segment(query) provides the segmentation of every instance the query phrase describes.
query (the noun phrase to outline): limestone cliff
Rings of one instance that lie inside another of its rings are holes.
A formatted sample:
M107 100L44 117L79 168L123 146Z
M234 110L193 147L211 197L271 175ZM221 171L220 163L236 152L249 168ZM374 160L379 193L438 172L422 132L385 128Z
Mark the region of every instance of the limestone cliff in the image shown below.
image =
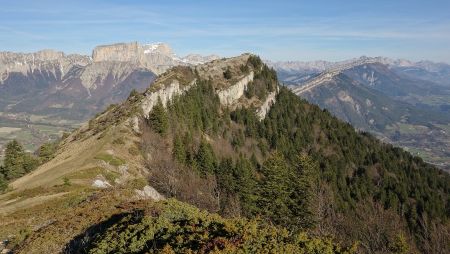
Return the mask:
M179 95L188 90L191 86L195 84L195 79L189 85L182 87L178 80L173 80L169 85L165 86L160 89L156 91L147 93L141 105L144 115L144 117L148 117L148 115L151 111L158 101L160 98L164 106L168 105L167 104L174 96Z
M249 82L253 81L254 76L254 72L252 70L249 75L246 76L239 81L235 84L231 86L226 89L219 91L218 94L220 100L223 105L230 105L234 104L237 100L243 96Z
M121 43L109 45L104 45L95 47L92 54L92 58L94 62L112 61L127 62L143 62L144 49L136 42L130 43Z

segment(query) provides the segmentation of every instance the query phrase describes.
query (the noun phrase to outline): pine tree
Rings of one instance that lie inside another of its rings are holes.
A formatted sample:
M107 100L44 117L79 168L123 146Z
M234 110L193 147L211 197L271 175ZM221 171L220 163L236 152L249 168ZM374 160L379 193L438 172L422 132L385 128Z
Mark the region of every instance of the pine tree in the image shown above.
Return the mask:
M4 169L1 165L0 167L0 193L6 189L7 187L7 182L2 172Z
M156 132L163 135L166 134L168 127L168 118L167 113L164 107L160 98L158 98L158 102L157 103L153 108L149 115L148 122L152 129Z
M24 167L25 162L24 161L25 152L23 147L22 146L17 140L12 140L14 141L9 142L6 147L4 163L5 171L5 177L9 180L14 179L23 175L26 173Z
M245 158L242 154L239 159L236 163L235 170L234 174L236 179L235 181L237 184L237 192L239 193L241 201L241 206L246 214L247 215L253 214L257 209L256 204L257 200L257 196L255 192L256 184L255 177L253 171L255 167L253 163Z
M282 154L275 152L267 159L262 168L262 172L264 176L259 186L258 204L261 214L270 219L277 224L286 225L290 225L292 216L292 213L289 207L290 199L290 188L289 184L290 178L289 168Z
M175 136L173 140L173 156L176 161L182 164L186 164L186 151L183 143L181 139L178 135L175 135Z
M49 142L51 143L46 143L40 146L37 152L38 152L38 155L42 162L46 162L53 158L58 146L56 142Z
M34 156L33 155L29 153L25 153L23 159L24 162L23 167L25 173L29 173L30 172L39 166L39 159Z
M306 154L302 154L297 157L296 174L298 175L293 183L291 197L292 202L294 202L293 207L296 207L294 211L298 221L299 226L304 229L313 227L315 223L315 217L313 209L313 206L315 189L318 188L317 183L318 185L319 172L317 164Z
M202 140L200 144L199 150L198 150L196 158L199 168L202 173L210 173L214 172L215 168L215 156L213 151L211 145L204 140Z
M409 247L406 239L404 235L402 234L398 234L392 241L390 244L390 248L389 248L392 253L399 254L405 254L409 252Z
M7 144L5 154L3 174L6 179L9 180L15 179L31 171L36 168L39 164L39 160L29 153L26 153L23 147L17 140L13 140Z

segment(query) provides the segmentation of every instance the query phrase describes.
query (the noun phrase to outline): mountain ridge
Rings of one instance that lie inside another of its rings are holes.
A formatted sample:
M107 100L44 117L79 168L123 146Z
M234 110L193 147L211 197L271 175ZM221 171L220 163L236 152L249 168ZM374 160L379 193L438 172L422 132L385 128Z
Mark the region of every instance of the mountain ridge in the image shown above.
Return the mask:
M444 152L450 144L450 140L446 133L446 129L450 121L450 116L447 110L449 104L450 90L445 82L436 82L446 77L445 67L441 64L420 62L416 63L404 60L393 60L385 58L371 58L363 57L354 61L340 62L324 71L313 73L279 71L283 81L294 93L323 108L328 110L341 119L350 123L359 129L372 132L383 140L399 145L419 154L429 162L449 171L448 153ZM429 76L410 74L410 68L420 68ZM440 70L436 75L425 70Z

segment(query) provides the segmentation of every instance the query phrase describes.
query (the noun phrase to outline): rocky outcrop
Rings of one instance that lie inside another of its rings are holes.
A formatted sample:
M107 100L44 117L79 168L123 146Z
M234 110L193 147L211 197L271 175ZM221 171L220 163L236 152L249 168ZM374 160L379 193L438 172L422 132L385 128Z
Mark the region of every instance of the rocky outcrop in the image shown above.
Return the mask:
M262 106L256 111L257 115L260 120L263 120L269 111L273 104L274 105L276 101L277 90L268 95Z
M252 70L249 75L246 76L239 81L234 85L231 86L226 89L219 91L218 94L221 104L226 105L226 106L234 104L237 100L243 96L248 84L253 81L254 76L254 72Z
M220 59L220 57L216 55L203 56L199 54L190 54L182 58L182 61L193 64L201 64L207 62L209 62L215 60Z
M164 196L160 194L157 190L150 186L146 185L143 189L144 190L137 190L136 188L135 193L136 193L138 198L141 199L151 199L155 201L164 200L165 198Z
M100 175L98 175L93 181L91 186L95 188L100 188L102 189L112 187L112 185L106 180L104 176Z
M176 95L180 95L189 89L195 84L196 80L192 81L191 83L186 86L181 86L178 80L175 79L168 85L161 88L156 91L151 92L147 93L142 101L141 107L144 115L144 117L148 117L149 114L153 108L158 102L158 99L160 99L165 107L169 101Z
M37 72L44 72L50 74L55 77L62 77L74 66L87 66L91 61L89 57L75 54L70 55L66 55L62 52L51 50L43 50L33 53L24 53L0 52L0 84L5 83L12 73L19 73L23 75L28 75Z
M92 58L94 62L114 61L125 62L141 62L143 59L144 50L136 41L131 43L121 43L109 45L104 45L95 47L92 54Z

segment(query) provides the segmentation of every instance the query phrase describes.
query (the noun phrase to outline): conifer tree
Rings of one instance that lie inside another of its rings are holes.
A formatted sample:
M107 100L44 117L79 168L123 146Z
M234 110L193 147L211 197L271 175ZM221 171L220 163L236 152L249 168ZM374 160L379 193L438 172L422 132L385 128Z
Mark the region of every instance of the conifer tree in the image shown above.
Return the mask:
M56 142L48 142L50 143L46 143L40 146L37 152L38 152L38 155L42 162L46 162L53 158L58 146Z
M277 224L286 225L290 225L291 211L289 207L290 200L290 192L289 185L290 175L288 166L282 154L275 152L267 159L262 168L262 172L264 176L259 187L259 197L258 204L261 214L267 217Z
M4 168L1 165L0 167L0 193L6 189L7 187L7 182L2 172Z
M315 217L313 209L314 195L316 188L318 188L317 183L318 185L319 172L317 164L306 154L302 154L297 157L296 173L297 173L296 181L293 183L295 184L292 188L292 201L295 202L294 206L296 206L295 215L298 219L298 223L300 227L304 229L313 227L315 223Z
M157 103L153 108L149 115L148 121L153 130L158 133L163 135L166 134L168 127L168 118L167 113L164 107L160 98L158 98L158 102Z
M185 164L186 162L186 151L183 143L179 135L175 135L174 139L173 140L173 156L176 161L182 164Z
M36 168L39 164L39 160L29 153L25 152L23 147L17 140L13 140L7 144L5 155L3 173L2 173L7 180L15 179L31 171Z
M6 147L4 163L5 171L6 174L5 177L10 180L21 176L25 174L26 173L24 167L24 159L25 153L24 149L20 143L16 140L12 140L14 141L9 142Z
M215 156L211 146L204 140L202 140L198 151L197 153L196 160L198 163L199 168L202 173L210 173L214 172L215 164Z
M409 247L406 239L404 235L402 234L398 234L392 241L390 244L390 248L389 248L392 253L399 254L404 254L409 253Z

